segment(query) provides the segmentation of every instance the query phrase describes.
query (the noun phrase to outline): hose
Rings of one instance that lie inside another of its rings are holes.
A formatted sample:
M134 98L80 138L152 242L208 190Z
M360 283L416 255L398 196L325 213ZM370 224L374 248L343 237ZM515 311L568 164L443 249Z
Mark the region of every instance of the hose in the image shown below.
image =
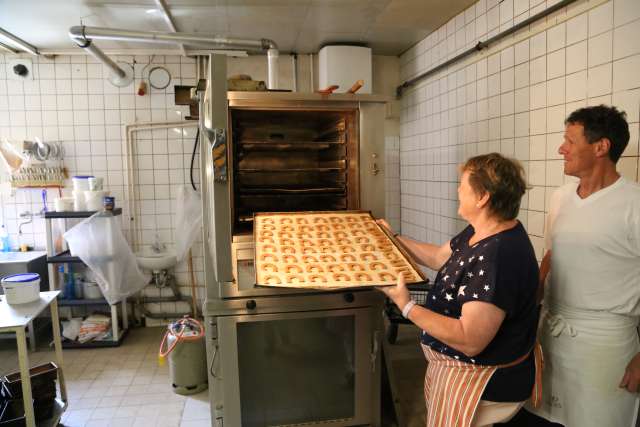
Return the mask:
M198 144L199 137L199 133L200 131L198 126L195 139L194 146L191 158L190 169L190 178L192 187L194 191L197 191L194 181L193 176L193 169L195 156Z
M165 333L161 342L158 354L158 360L160 365L163 365L167 356L174 350L179 341L196 341L204 337L205 330L201 322L195 319L186 316L170 325ZM172 344L169 345L165 352L163 349L170 333L175 339ZM198 334L185 336L184 333L189 329L195 332L197 327ZM181 328L175 334L174 329L178 326Z

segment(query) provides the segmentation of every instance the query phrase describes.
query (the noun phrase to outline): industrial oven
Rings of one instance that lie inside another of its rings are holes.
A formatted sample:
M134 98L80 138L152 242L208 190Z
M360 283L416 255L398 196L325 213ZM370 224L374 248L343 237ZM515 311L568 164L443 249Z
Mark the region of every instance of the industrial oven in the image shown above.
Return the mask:
M204 226L206 299L204 310L206 324L212 425L238 427L291 426L334 426L379 425L382 322L382 296L375 290L355 290L326 292L267 288L255 286L253 216L257 212L348 210L369 210L377 217L384 216L384 115L386 98L373 95L330 95L277 92L226 92L226 57L213 55L208 60L206 89L200 86L200 150Z

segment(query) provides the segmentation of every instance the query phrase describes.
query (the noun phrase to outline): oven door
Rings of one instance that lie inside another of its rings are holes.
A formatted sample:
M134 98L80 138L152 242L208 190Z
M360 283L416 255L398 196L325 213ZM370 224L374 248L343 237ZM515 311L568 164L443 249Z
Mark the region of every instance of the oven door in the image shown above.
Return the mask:
M218 317L219 354L224 396L224 425L251 427L303 425L310 427L331 425L338 426L372 425L377 424L372 401L378 365L372 355L377 353L377 338L373 331L371 308L348 309L272 314Z

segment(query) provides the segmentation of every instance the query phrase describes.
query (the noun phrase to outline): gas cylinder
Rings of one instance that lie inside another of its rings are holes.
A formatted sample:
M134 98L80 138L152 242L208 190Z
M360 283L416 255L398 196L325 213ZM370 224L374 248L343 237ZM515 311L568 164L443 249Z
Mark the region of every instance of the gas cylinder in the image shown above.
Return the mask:
M204 326L197 320L186 316L184 318L169 324L160 346L159 355L159 360L162 365L168 356L170 379L173 391L178 394L185 395L194 394L207 389L207 374L205 340Z

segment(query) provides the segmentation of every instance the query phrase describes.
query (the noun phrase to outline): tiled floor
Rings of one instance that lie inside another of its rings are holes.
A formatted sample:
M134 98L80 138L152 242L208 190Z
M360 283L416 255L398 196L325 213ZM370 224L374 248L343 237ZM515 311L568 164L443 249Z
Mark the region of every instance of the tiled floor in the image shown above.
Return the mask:
M169 384L168 366L158 366L157 350L165 328L142 328L132 330L120 347L114 348L70 350L64 350L64 370L69 398L69 406L61 422L68 427L118 426L169 426L189 427L211 426L207 391L191 396L181 396L173 393ZM17 355L13 341L3 339L0 343L0 374L18 370ZM40 348L36 353L30 353L30 364L34 365L54 360L54 352L46 348Z

